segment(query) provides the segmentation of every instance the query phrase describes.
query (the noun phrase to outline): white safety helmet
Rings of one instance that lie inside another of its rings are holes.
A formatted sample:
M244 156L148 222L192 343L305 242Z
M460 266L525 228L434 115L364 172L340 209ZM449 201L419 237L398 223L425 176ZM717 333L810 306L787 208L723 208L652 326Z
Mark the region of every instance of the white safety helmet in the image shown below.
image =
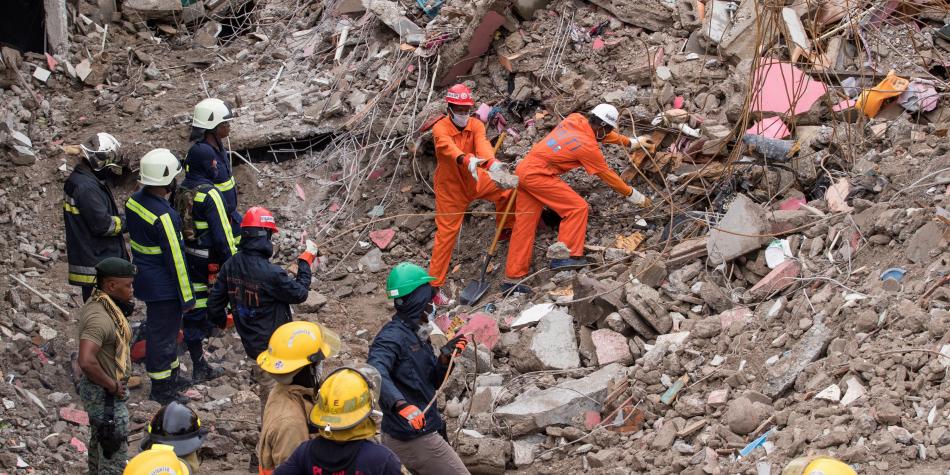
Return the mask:
M122 170L122 166L120 162L120 149L121 145L117 139L109 133L100 132L90 137L85 143L80 145L83 154L92 169L98 172L108 167L114 173L121 174Z
M606 124L613 128L617 128L619 112L613 105L603 103L598 105L591 110L592 115L598 118Z
M147 186L168 186L182 170L182 166L177 158L170 150L163 148L159 148L146 153L142 158L140 162L140 183Z
M223 122L229 121L233 118L230 109L222 100L215 98L209 98L201 101L195 106L193 117L192 125L199 128L209 130L213 129Z

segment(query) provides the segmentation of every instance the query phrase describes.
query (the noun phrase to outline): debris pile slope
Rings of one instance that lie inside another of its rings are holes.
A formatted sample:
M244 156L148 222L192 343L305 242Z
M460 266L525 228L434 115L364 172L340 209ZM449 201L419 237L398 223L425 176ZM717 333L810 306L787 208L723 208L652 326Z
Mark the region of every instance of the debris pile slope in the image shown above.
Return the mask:
M474 88L491 139L506 135L499 157L514 164L567 114L607 101L621 108L621 133L651 137L654 146L630 153L605 146L609 163L652 199L654 208L637 211L589 176L565 176L592 206L587 251L594 264L582 271L547 272L543 247L554 242L557 219L544 219L530 297L489 295L479 308L455 307L438 322L449 336L467 321L475 342L461 358L440 402L450 424L449 438L473 472L579 470L607 473L778 473L786 461L808 453L832 454L864 473L943 472L950 463L950 425L945 397L950 348L947 235L950 164L946 4L881 1L786 4L725 1L355 1L131 2L114 13L86 0L48 11L66 23L48 23L49 55L3 47L0 68L0 148L8 159L0 169L0 267L5 305L0 310L0 426L3 470L80 471L89 430L71 382L77 292L67 286L59 190L87 135L106 130L118 136L133 164L117 187L119 201L134 190L135 158L154 146L186 151L191 107L204 96L221 97L236 106L231 140L242 205L262 204L274 210L283 232L275 239L277 260L290 263L302 239L317 238L325 252L309 298L295 314L339 329L345 341L340 363L361 359L371 338L391 312L381 292L387 268L403 259L425 264L433 235L432 146L426 129L441 112L445 86L463 80ZM211 338L210 359L228 370L223 379L188 392L211 434L201 453L210 472L227 473L244 467L256 441L257 402L236 334ZM446 291L458 295L492 234L492 209L480 203L467 219ZM140 387L132 389L133 448L155 407Z

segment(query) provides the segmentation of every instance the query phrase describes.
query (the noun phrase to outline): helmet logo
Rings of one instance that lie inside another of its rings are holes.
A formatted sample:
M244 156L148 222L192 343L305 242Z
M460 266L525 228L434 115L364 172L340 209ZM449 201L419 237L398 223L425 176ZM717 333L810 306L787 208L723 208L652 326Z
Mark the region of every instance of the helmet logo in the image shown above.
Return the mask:
M275 369L281 369L283 366L283 361L279 360L274 364Z
M259 217L261 223L275 223L273 216L263 215Z
M214 111L210 112L208 119L208 121L210 121L214 120Z
M288 348L293 347L294 341L297 336L304 335L308 336L314 341L318 341L317 336L311 331L307 329L300 329L293 332L288 339L287 344Z
M158 467L153 470L149 473L149 475L153 475L168 474L174 475L178 472L175 472L171 467L165 466L161 466L163 467Z

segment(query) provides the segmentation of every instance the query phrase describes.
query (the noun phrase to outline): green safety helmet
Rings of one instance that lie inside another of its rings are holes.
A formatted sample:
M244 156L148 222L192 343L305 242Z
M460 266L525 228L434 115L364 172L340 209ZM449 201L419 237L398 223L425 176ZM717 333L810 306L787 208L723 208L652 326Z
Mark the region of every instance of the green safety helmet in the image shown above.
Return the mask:
M435 280L426 270L415 264L407 262L403 262L395 266L391 271L387 279L387 297L390 299L404 297L409 294L422 285Z

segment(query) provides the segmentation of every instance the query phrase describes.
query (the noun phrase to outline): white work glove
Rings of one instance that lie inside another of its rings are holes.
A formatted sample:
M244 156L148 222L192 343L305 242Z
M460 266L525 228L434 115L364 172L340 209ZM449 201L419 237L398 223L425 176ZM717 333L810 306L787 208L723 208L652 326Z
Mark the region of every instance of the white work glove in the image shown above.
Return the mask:
M474 156L469 159L468 170L476 182L478 181L477 169L480 164L485 162L488 160L482 159Z
M652 138L646 134L642 136L634 137L628 137L631 142L631 149L636 150L643 148L645 149L650 147L653 143Z
M311 253L314 255L319 255L319 249L317 245L314 241L307 239L305 243L306 245L306 251Z
M652 201L647 197L635 189L632 189L632 193L626 197L626 201L640 207L648 207L652 205Z
M505 167L503 163L499 161L495 160L489 167L489 171L493 172L504 171Z

